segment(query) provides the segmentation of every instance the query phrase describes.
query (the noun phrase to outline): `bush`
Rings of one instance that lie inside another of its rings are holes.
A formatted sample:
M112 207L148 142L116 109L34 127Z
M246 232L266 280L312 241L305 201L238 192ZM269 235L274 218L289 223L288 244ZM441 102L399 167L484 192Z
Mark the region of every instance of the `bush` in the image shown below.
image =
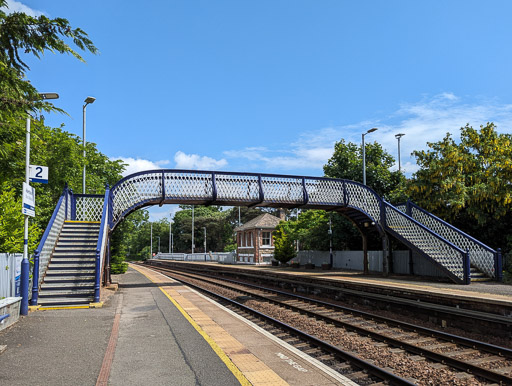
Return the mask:
M293 240L290 236L291 230L289 229L289 225L285 222L281 222L276 228L273 233L274 245L274 259L275 259L284 264L296 257L296 251L293 242Z

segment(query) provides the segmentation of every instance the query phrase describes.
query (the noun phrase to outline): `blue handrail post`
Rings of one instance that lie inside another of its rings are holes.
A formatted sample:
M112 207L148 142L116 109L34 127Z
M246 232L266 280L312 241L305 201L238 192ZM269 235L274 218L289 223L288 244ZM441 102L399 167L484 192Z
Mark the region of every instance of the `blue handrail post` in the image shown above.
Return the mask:
M503 268L501 248L498 248L496 253L495 254L495 273L496 281L501 282L503 281Z
M464 279L464 283L465 285L469 285L471 283L470 264L470 260L469 251L465 251L467 252L463 255L463 263Z
M40 264L39 260L40 256L40 251L39 249L35 251L34 256L34 262L33 281L32 292L32 296L30 304L33 306L37 305L38 300L39 274L39 268Z
M96 277L94 290L95 290L94 298L94 302L97 303L100 301L100 250L96 248L96 258L95 265Z

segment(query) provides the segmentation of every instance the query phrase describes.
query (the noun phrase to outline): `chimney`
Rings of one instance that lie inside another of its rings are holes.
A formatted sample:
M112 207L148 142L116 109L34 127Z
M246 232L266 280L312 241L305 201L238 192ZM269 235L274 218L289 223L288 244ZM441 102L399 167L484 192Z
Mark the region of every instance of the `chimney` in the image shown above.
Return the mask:
M286 221L286 217L285 210L283 208L279 208L279 216L280 220L285 221Z

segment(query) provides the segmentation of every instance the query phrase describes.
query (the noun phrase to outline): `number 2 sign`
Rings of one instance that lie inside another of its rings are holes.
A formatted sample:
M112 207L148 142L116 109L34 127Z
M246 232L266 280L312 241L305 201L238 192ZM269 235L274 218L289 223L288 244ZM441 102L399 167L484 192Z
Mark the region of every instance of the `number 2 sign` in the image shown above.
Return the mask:
M47 184L48 182L48 167L44 166L34 165L30 165L29 170L29 174L30 182L44 183Z

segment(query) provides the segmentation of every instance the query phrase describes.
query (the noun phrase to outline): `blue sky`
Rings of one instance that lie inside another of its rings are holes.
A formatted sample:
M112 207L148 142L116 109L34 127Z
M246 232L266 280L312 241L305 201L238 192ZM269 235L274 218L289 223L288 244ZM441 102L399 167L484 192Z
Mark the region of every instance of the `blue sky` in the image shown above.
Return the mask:
M89 94L98 100L87 108L87 140L97 143L99 150L112 158L120 158L129 163L128 172L161 167L168 168L225 170L320 176L337 140L342 139L359 143L363 132L374 126L380 129L366 137L366 141L379 141L396 159L397 143L394 134L401 132L402 166L409 175L417 169L411 151L425 148L426 142L440 140L448 131L457 135L460 127L468 123L475 127L493 120L501 132L511 132L512 120L511 79L512 1L341 1L261 0L257 1L219 0L143 1L119 0L78 2L60 0L10 2L11 9L64 18L87 32L100 51L99 55L84 54L86 65L70 57L48 53L40 60L28 60L31 67L28 77L40 91L58 92L61 98L55 103L71 116L47 115L47 123L54 126L64 124L66 130L82 136L82 103Z

